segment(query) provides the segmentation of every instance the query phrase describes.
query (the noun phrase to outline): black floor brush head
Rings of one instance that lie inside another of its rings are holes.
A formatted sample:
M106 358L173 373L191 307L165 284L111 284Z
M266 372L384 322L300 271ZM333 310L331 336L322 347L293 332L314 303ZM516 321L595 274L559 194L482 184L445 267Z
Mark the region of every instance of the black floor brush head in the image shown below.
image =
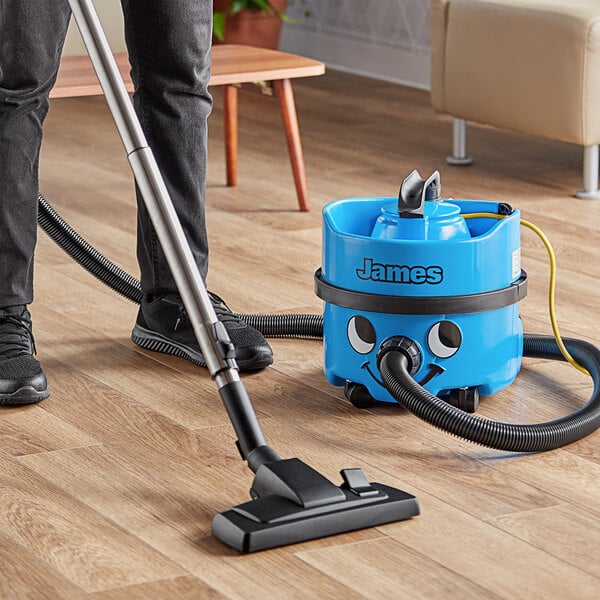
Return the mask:
M288 498L277 495L264 496L237 506L216 516L213 521L212 532L220 540L241 552L248 553L333 535L411 518L419 514L419 506L415 497L403 491L378 483L368 483L368 488L350 489L345 475L346 482L339 488L345 498L310 508L306 508ZM357 472L361 470L353 469L341 473Z

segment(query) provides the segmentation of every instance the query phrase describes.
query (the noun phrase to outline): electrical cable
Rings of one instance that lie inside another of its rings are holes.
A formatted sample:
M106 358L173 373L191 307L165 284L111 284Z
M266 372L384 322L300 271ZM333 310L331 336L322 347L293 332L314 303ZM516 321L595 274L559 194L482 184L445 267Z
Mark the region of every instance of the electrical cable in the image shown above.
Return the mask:
M587 369L579 364L571 355L563 342L559 329L556 315L555 296L557 266L555 253L549 240L540 228L527 220L521 219L520 224L531 230L539 237L546 249L549 257L550 265L550 273L548 291L548 297L549 315L553 333L558 346L563 357L574 367L581 372L589 376L591 376ZM480 212L478 213L469 213L461 215L466 219L479 218L493 218L499 220L506 218L507 215L502 215L494 213Z

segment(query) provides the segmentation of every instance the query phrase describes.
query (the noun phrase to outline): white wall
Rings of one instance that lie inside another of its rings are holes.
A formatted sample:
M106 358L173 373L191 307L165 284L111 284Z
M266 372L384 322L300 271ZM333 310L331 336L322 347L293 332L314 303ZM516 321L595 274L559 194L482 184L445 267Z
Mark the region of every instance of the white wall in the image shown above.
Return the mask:
M125 44L123 32L123 21L120 0L97 0L95 4L97 11L110 44L114 52L121 52L125 50ZM70 25L63 53L65 55L72 55L85 54L86 51L76 26L72 18Z
M280 46L281 50L300 54L321 60L327 63L330 67L426 89L429 85L429 0L305 0L291 0L287 13L290 17L299 17L307 8L312 15L297 25L285 25Z

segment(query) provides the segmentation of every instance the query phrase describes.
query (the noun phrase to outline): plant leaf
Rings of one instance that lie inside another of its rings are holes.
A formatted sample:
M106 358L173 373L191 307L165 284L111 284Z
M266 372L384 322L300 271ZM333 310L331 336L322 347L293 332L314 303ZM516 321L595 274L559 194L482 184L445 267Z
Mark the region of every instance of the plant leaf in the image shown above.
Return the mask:
M244 10L261 11L270 14L275 13L275 11L268 0L232 0L228 9L229 14L236 14Z
M213 35L222 42L224 39L225 28L226 14L223 12L217 12L219 11L213 13Z

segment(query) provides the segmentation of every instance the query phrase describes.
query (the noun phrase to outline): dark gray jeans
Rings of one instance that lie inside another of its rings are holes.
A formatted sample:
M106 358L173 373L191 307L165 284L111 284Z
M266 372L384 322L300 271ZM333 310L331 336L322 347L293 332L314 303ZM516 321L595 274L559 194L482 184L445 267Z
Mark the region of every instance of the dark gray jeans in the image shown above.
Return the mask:
M133 82L135 86L134 106L164 178L201 273L206 278L208 247L205 223L205 181L207 142L207 120L212 108L212 100L208 90L212 20L212 0L121 0ZM54 83L70 15L68 0L0 0L0 307L31 303L33 299L33 261L37 230L38 167L43 125L49 106L48 95ZM176 288L143 202L138 192L138 237L137 252L143 292L150 296L176 292Z

